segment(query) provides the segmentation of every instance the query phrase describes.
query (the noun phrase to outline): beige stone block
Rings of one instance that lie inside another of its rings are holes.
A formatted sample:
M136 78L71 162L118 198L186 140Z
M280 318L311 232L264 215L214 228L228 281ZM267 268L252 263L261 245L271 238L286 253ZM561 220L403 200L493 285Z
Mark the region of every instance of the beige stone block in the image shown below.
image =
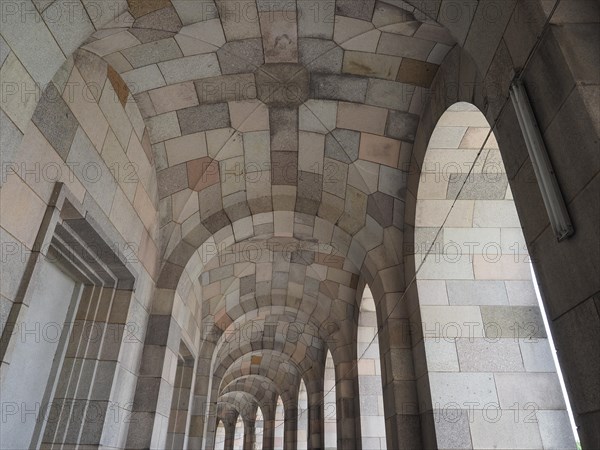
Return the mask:
M340 43L340 45L343 49L348 50L367 52L375 52L379 41L381 36L381 32L375 29L366 32L357 36Z
M337 127L342 128L380 135L384 134L387 117L388 109L371 106L355 104L356 103L339 102L338 106L337 121Z
M366 133L362 133L361 135L359 155L360 159L386 165L390 167L397 167L400 153L400 142L396 140L384 137Z
M441 116L437 126L460 127L474 127L489 128L489 124L485 116L478 110L476 111L459 111L461 112L450 111Z
M235 130L230 128L222 128L224 129L219 129L207 131L206 135L208 151L208 155L213 158L220 161L234 157L241 156L244 154L243 145L243 135Z
M195 159L196 159L208 156L205 132L201 132L180 137L165 141L165 145L169 166L172 166Z
M379 170L379 165L368 161L357 160L354 163L349 165L348 176L348 184L353 187L367 194L372 194L378 190Z
M12 174L7 179L0 190L0 202L3 212L0 218L0 226L10 233L27 247L31 249L35 240L40 225L46 209L46 205L22 179L16 175Z
M249 100L247 101L239 101L229 102L229 110L231 121L231 126L241 132L246 132L264 130L269 130L269 114L267 106L259 100Z
M120 144L123 148L127 147L132 133L133 127L126 113L118 99L117 95L110 81L106 81L99 104L100 108L108 121L110 127L115 134Z
M448 180L447 178L442 176L436 177L430 174L428 174L421 178L422 181L419 183L418 192L418 198L424 200L431 199L435 199L444 200L447 198Z
M313 100L307 100L307 101L299 107L299 130L316 132L326 134L336 128L337 102L333 101Z
M96 54L102 57L103 56L141 44L139 40L130 33L126 31L123 31L98 40L84 46L83 48Z
M375 54L366 52L345 51L342 69L343 72L356 75L387 79L388 80L395 80L397 76L400 66L401 58Z
M264 170L268 170L270 166L270 136L268 131L245 132L243 138L245 162L245 171L248 173L260 172ZM250 177L246 177L250 180L254 180L254 176ZM258 177L261 175L255 175Z
M29 186L45 203L49 201L55 186L55 182L63 182L78 200L83 202L86 190L78 179L48 142L35 125L30 123L12 162L18 164L18 172ZM3 175L8 178L16 177L8 167ZM25 173L24 169L33 172L29 176Z
M261 32L258 17L258 13L255 0L238 0L235 2L228 2L225 0L218 0L217 5L223 7L226 13L229 7L229 13L223 14L222 21L224 31L227 41L230 41L253 38L261 38Z
M76 67L72 71L67 87L63 93L63 98L88 136L91 141L98 150L102 149L108 128L108 123L97 103L90 101L92 97L91 91L87 88L84 80Z
M179 31L178 36L183 36L192 38L198 41L215 47L215 50L224 45L226 41L221 22L218 18L216 19L212 19L195 23L185 26Z
M150 231L152 230L155 221L157 217L157 212L150 198L143 187L142 183L138 183L134 201L134 207L143 223L145 228Z
M14 54L15 53L11 53L6 59L0 70L0 77L3 85L1 103L2 108L20 130L24 133L27 125L33 114L40 94L39 88Z
M300 131L298 136L299 140L299 151L298 160L299 170L311 173L323 174L325 138L323 134Z
M453 200L419 200L417 203L416 218L415 225L418 227L441 227L453 204ZM473 218L474 201L470 200L457 200L444 226L457 227L471 227Z
M467 130L458 148L471 149L475 149L479 150L485 142L487 147L487 143L489 143L489 139L486 141L489 131L489 127L471 127L467 129Z
M149 94L157 114L160 114L185 108L198 105L199 104L195 87L192 81L168 86L149 91Z

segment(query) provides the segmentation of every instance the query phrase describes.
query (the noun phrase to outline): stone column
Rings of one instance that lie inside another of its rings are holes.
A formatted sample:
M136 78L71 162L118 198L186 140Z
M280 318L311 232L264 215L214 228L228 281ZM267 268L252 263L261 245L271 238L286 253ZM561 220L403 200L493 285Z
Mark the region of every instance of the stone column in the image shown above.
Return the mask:
M224 450L233 450L235 438L236 421L224 421L225 433L225 441Z
M244 437L243 450L253 450L256 439L255 421L248 419L244 421Z
M324 422L323 379L321 375L318 379L312 380L307 384L308 398L308 450L324 449L324 437L323 430Z
M297 440L298 418L298 408L296 402L292 404L285 409L284 430L284 450L297 450Z
M338 363L335 371L336 375L336 394L337 442L338 448L351 448L356 450L360 450L362 446L360 424L360 404L358 388L358 373L356 361L352 360Z
M263 433L263 450L274 450L275 428L275 414L276 404L272 404L265 407L263 411L264 426Z

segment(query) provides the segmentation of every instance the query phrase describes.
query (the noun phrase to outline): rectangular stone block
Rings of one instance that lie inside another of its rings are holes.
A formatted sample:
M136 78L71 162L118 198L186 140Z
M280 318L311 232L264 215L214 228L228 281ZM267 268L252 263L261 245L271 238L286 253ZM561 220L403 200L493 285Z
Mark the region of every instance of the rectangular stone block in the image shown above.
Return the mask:
M501 409L515 408L515 404L519 405L518 408L524 409L526 403L530 402L536 405L536 409L543 409L558 410L565 409L565 404L558 378L556 373L501 373L495 375L496 385Z
M213 129L226 128L230 126L229 110L227 103L221 103L210 105L201 105L177 111L177 115L181 129L181 134L185 135Z
M364 102L367 91L368 79L347 75L312 74L310 80L310 93L311 98L338 100L361 103Z
M171 84L216 76L221 74L219 66L219 62L215 54L211 54L190 56L170 61L159 63L159 66L167 84Z
M519 344L513 339L509 339L489 340L481 338L466 338L456 340L456 345L461 372L520 372L524 371Z
M412 97L416 88L413 86L393 81L374 79L369 79L368 88L366 96L366 103L369 104L389 108L395 110L408 111Z
M441 408L446 408L453 404L457 404L466 409L470 403L482 406L486 404L494 403L498 404L498 398L496 394L496 386L494 382L494 375L490 373L444 373L430 372L429 377L431 389L432 402L434 406Z

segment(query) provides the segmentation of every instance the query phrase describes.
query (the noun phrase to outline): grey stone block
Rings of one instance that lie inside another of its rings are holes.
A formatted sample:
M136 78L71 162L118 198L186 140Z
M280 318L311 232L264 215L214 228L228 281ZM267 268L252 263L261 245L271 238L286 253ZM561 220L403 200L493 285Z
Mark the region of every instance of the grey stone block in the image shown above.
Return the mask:
M177 33L182 28L182 24L177 13L173 7L167 7L147 14L137 19L132 26L135 28L142 28L166 31Z
M271 155L272 171L272 185L290 185L297 186L298 170L298 162L297 153L286 151L272 151Z
M182 135L192 134L197 132L221 128L226 128L230 126L229 109L227 103L220 103L211 105L201 105L177 111L177 115L179 120Z
M255 73L258 98L270 107L296 107L302 104L308 99L309 89L309 75L306 69L301 64L287 63L272 63L261 66Z
M136 28L130 28L128 32L133 35L143 44L151 42L158 41L169 38L175 36L175 33L166 31L150 29Z
M449 302L452 305L508 305L508 298L503 281L471 280L448 280L446 283Z
M439 449L471 449L472 447L469 424L469 411L465 409L453 409L449 408L442 411L436 410L434 413L437 444Z
M456 340L456 345L461 372L522 372L524 369L518 342L513 339L488 340L481 338L463 338Z
M341 71L344 51L331 40L311 38L300 38L298 42L299 52L299 62L312 72L325 73L335 73L339 74Z
M375 0L363 0L359 1L355 0L336 0L336 14L367 21L371 21L375 5Z
M558 449L573 450L577 448L567 411L563 410L557 411L543 410L541 411L536 411L536 417L543 445L545 449Z
M53 84L49 84L38 104L32 118L33 122L48 141L55 149L64 160L66 160L72 143L78 128L78 122L56 88Z
M469 174L466 173L462 174L450 174L447 193L447 199L456 199L460 191L459 199L464 200L504 200L508 184L508 180L504 174L498 173L485 173L479 174L475 173Z
M352 163L357 160L359 151L360 139L360 133L352 130L336 129L326 136L325 145L325 157L331 158L348 164Z
M202 224L213 234L230 224L230 220L224 211L219 211L202 221Z
M244 40L228 42L219 49L217 53L222 73L227 74L255 72L264 62L262 43L261 39L248 39Z
M271 151L289 151L298 152L298 110L295 108L270 108L269 115L271 146Z
M322 179L322 175L303 171L300 171L298 181L298 195L296 203L296 211L308 214L316 215L320 206L323 182Z
M4 39L0 36L0 66L3 66L2 65L8 56L11 51L10 47L8 45Z
M365 78L347 75L334 75L318 73L311 74L310 85L310 94L311 98L320 99L340 100L360 103L365 101L365 97L367 92L368 80Z
M369 195L367 205L367 213L380 224L384 228L392 225L393 219L393 214L394 198L381 192L376 192L376 193Z
M247 294L251 294L255 292L256 288L256 276L257 275L253 274L240 278L240 296L243 296Z
M547 336L539 308L535 306L530 307L524 306L483 306L480 308L485 330L486 337L491 338L525 338L529 339L546 338Z
M410 105L411 100L416 87L392 81L375 79L369 79L366 97L366 103L371 105L380 106L395 110L407 111Z
M386 136L408 142L414 142L415 137L419 122L419 116L417 115L396 111L390 111L385 132Z
M501 409L514 408L515 403L522 405L531 402L535 404L537 409L561 410L566 408L559 382L558 377L555 373L498 373L494 375Z
M161 171L157 175L158 191L160 200L172 194L180 191L188 187L187 171L186 164L180 164Z
M400 200L404 199L406 191L407 179L407 174L404 172L387 166L381 165L379 171L379 191L392 196Z

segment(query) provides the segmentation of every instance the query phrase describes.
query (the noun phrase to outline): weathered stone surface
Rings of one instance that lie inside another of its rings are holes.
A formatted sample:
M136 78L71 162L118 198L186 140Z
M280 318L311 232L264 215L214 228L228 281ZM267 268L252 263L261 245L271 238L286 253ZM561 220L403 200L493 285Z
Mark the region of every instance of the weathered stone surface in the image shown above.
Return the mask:
M203 104L242 101L256 98L256 92L255 77L251 74L240 74L238 75L226 75L199 80L195 82L199 102Z
M408 111L413 94L415 91L415 87L397 82L385 80L369 79L368 88L366 96L366 103L377 106L385 107L396 110Z
M352 130L336 129L326 136L325 143L325 156L348 164L352 163L358 158L360 139L360 133Z
M298 178L298 196L296 204L296 210L303 213L315 215L318 211L321 200L323 182L322 175L303 171L300 171Z
M270 131L271 141L271 150L276 151L285 151L298 152L298 133L297 129L298 117L298 112L296 109L282 108L271 108L269 112Z
M181 129L181 134L186 135L202 131L230 127L229 109L227 103L218 103L213 105L201 105L177 111L177 116L179 120Z
M347 75L311 74L310 81L310 98L321 99L342 100L352 102L364 102L367 90L368 79Z
M186 164L180 164L161 171L157 174L159 198L163 198L182 190L188 187L187 173Z
M385 55L381 55L365 52L346 51L344 55L343 72L363 76L379 78L390 80L395 80L397 76L401 64L404 60L400 58Z
M162 8L149 13L135 20L134 27L152 29L177 33L182 27L182 23L174 8L169 5L169 7Z
M326 73L340 73L344 54L343 50L332 41L323 39L307 38L301 38L298 43L299 59L299 63L303 65L311 72Z
M309 75L306 69L302 65L285 63L271 63L262 66L255 72L257 93L258 98L266 104L272 107L296 107L303 103L308 99L309 89Z
M344 16L351 17L367 21L370 21L373 15L375 4L375 0L366 0L362 1L348 0L336 0L336 14Z
M384 228L392 225L394 201L393 197L380 192L376 192L368 197L367 209L367 213Z
M266 63L298 63L297 24L295 12L285 12L273 10L268 12L260 13L260 21L263 40L263 46Z
M390 111L385 132L386 136L404 141L410 142L414 141L419 121L419 116L398 111Z
M123 50L122 53L135 69L136 68L181 57L183 56L182 52L174 39L170 38L151 42Z
M439 66L435 64L408 58L402 58L399 70L397 73L396 81L423 87L428 88L430 87L437 72Z
M264 62L262 43L260 39L247 39L245 40L228 42L220 48L217 54L221 68L222 74L229 74L255 72Z
M56 150L63 159L66 160L78 127L78 123L73 114L53 84L49 84L40 101L33 115L32 120L48 141Z
M286 151L272 151L271 156L272 172L272 181L273 185L286 185L295 186L297 185L298 171L298 160L297 153Z
M450 174L447 193L447 199L456 199L460 191L460 199L467 200L501 200L505 198L506 189L508 185L508 180L504 174L492 173L486 173L480 174L474 173L466 174Z

